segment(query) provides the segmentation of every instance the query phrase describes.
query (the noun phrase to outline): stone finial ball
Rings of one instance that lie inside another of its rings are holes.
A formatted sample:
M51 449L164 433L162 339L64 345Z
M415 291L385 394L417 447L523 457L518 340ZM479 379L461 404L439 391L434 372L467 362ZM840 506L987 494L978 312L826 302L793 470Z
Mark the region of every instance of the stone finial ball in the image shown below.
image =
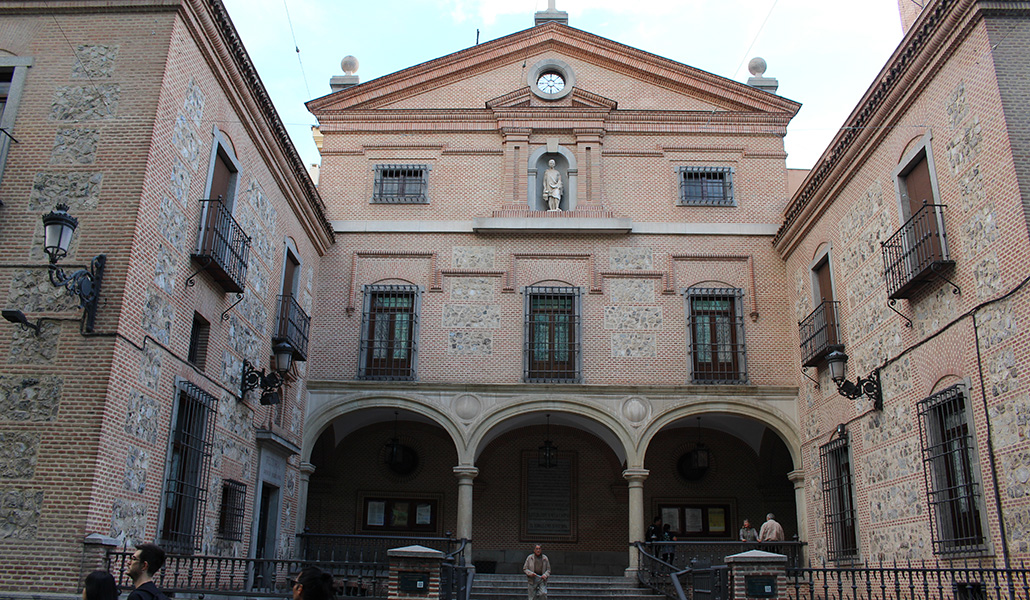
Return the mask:
M754 57L749 61L748 66L749 72L756 77L762 77L767 69L767 63L762 57Z
M341 61L341 70L347 75L353 75L359 69L359 62L357 58L352 55L347 55Z

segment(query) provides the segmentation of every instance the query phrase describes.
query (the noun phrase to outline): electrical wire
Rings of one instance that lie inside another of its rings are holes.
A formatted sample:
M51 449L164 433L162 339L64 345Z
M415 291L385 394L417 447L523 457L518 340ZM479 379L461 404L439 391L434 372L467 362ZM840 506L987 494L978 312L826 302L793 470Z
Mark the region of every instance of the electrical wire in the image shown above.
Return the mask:
M295 50L301 74L305 84L305 88L308 96L310 98L311 94L301 58L301 51L297 42L297 41L287 5L287 0L283 0L284 9L286 13L287 20L293 41L295 46Z
M733 72L735 74L740 71L740 70L748 59L748 56L753 48L772 14L779 0L774 0L770 8L758 30L755 34L750 44L744 53L743 57L738 66Z

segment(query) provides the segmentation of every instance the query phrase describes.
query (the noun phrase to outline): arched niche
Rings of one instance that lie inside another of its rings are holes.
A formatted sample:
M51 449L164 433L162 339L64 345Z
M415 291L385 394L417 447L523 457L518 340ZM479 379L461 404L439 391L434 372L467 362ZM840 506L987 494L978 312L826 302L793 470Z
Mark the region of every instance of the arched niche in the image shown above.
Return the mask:
M555 159L555 167L562 175L564 190L563 195L559 208L563 211L574 210L576 206L578 175L578 164L574 154L562 146L557 146L557 152L548 152L547 146L541 146L529 155L527 162L527 203L530 210L541 211L549 210L543 198L542 181L542 174L548 169L548 160Z

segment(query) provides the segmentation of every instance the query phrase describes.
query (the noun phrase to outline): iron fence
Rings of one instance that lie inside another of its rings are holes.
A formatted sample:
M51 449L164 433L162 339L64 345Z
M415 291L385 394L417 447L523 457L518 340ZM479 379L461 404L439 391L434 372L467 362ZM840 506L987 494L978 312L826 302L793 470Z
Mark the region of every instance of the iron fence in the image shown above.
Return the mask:
M725 564L725 557L751 550L759 550L787 556L787 567L800 567L804 565L804 550L807 543L795 541L767 542L700 541L681 541L675 542L665 541L645 544L649 549L654 546L665 548L653 551L670 556L669 564L678 569L693 568L704 568Z
M687 600L691 590L687 578L689 570L678 570L670 563L662 560L653 554L654 551L650 543L635 542L638 553L638 561L637 578L641 584L672 600Z
M424 538L303 534L298 557L290 559L266 559L169 554L164 566L155 577L155 583L165 594L179 594L186 597L203 597L208 595L255 598L282 598L290 596L292 579L306 566L315 566L333 576L336 596L386 600L388 594L389 562L388 549L417 544L446 552L441 569L441 600L469 600L474 568L465 564L464 553L468 540L451 538ZM132 550L109 551L106 556L106 569L114 576L120 590L133 589L127 573Z
M325 534L304 533L297 535L298 544L296 555L302 560L313 562L330 561L328 562L343 561L371 562L388 565L387 550L394 548L416 544L443 552L449 555L464 547L463 540L452 537L426 537L371 535Z
M387 593L388 567L378 563L351 561L324 561L316 562L293 559L262 559L207 556L167 555L165 566L155 575L155 583L165 594L179 594L189 597L202 597L206 595L257 598L273 597L282 598L290 595L290 580L306 566L313 565L332 575L337 595L386 599ZM129 559L134 551L111 551L107 555L107 570L114 576L120 590L131 590L132 586L127 574Z
M788 598L795 600L1012 600L1030 598L1030 569L1022 562L1018 568L1007 569L975 564L935 563L905 564L848 566L787 569Z

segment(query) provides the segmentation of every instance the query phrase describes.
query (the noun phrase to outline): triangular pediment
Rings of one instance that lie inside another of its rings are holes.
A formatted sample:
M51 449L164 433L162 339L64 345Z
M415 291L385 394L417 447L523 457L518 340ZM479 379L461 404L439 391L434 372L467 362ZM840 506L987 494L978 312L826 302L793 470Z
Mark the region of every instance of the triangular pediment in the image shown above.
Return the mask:
M488 42L309 101L306 106L316 115L349 110L398 109L402 110L530 108L541 107L575 107L614 110L724 111L738 113L772 113L793 116L800 107L798 103L746 85L558 23L544 24ZM561 99L548 100L532 93L526 80L527 65L543 59L563 60L579 73L578 86Z
M548 107L579 108L613 110L617 108L617 102L600 95L576 88L569 95L557 100L544 100L531 93L530 87L526 86L499 97L486 101L486 107L491 109L527 108Z

